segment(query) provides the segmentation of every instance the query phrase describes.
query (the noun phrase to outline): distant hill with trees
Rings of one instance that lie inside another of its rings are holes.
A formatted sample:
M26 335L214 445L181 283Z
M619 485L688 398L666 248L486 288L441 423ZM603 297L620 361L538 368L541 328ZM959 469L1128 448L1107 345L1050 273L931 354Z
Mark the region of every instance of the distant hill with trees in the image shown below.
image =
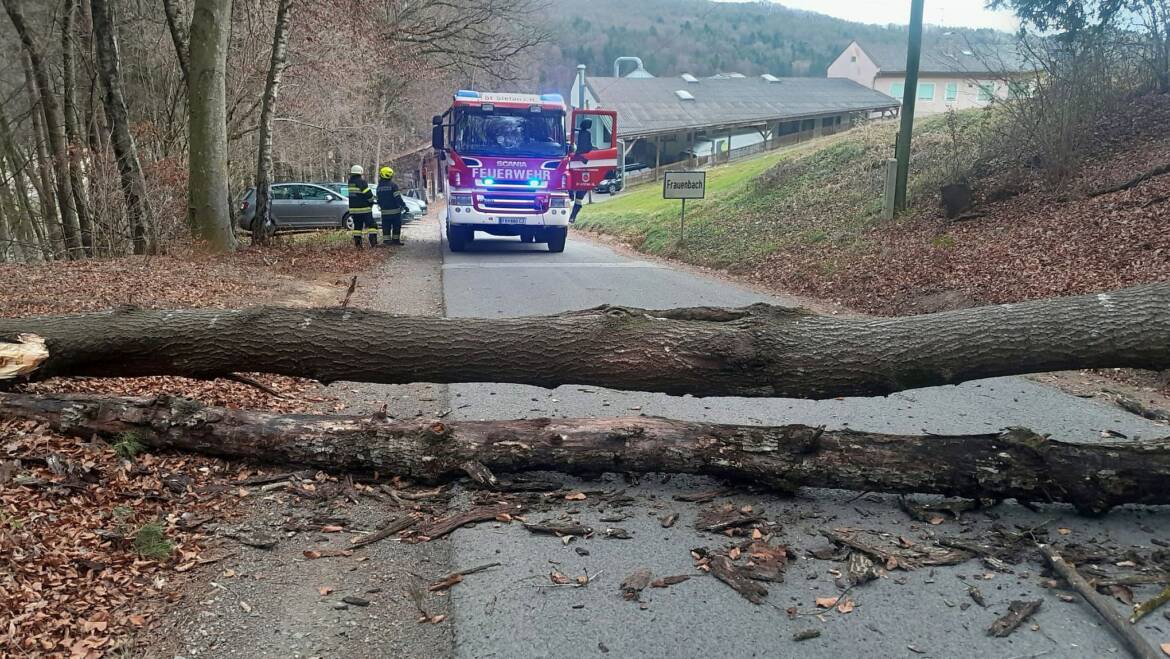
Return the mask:
M779 76L823 76L830 62L854 39L876 44L904 43L907 36L905 26L883 26L857 23L767 2L719 3L702 0L595 0L586 4L575 0L549 0L551 42L540 64L540 84L546 88L565 88L577 63L585 63L594 75L611 75L614 58L629 55L641 57L647 69L656 76L676 75L686 72L701 76L724 72L738 72L750 75L769 73Z

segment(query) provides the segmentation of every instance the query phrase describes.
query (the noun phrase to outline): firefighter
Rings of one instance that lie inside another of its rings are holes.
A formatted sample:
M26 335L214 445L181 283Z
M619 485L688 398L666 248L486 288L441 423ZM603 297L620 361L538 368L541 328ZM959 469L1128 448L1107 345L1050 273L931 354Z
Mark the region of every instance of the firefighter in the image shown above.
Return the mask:
M384 244L402 245L401 234L403 214L406 208L399 187L393 182L394 170L388 166L382 166L379 172L379 181L377 189L377 198L382 214L382 235Z
M364 177L364 168L359 165L355 165L351 168L348 183L349 213L354 226L351 233L356 247L360 249L362 245L362 234L367 235L371 247L376 247L378 243L378 228L375 223L372 214L375 197Z
M583 119L580 124L575 142L575 153L574 158L580 159L582 162L587 163L589 159L584 155L593 150L592 139L592 119ZM588 191L574 191L572 195L574 202L569 222L574 223L582 206L582 201L585 197Z

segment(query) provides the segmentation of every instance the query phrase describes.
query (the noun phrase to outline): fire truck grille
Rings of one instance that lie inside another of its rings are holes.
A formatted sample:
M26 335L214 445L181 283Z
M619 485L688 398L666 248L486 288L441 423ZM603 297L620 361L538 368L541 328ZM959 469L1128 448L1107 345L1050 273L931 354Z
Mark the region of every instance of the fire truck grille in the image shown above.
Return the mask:
M476 208L481 211L519 214L530 213L541 213L545 212L540 199L536 195L526 194L482 193L476 195Z

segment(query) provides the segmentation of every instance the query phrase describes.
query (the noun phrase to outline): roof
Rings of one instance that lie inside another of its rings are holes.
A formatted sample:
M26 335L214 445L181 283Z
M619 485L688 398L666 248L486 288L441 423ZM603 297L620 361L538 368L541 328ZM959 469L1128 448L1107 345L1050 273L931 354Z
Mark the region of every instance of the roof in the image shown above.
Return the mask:
M604 77L587 78L587 84L600 105L618 111L618 134L622 137L633 137L693 128L746 126L773 120L793 119L819 115L876 110L897 107L899 102L886 95L847 79L809 78L777 78L775 83L759 77L731 78L706 78L691 84L679 77L637 79ZM689 92L695 100L683 100L675 93L680 90Z
M1003 41L998 42L969 40L960 34L949 37L929 38L923 42L919 69L920 73L963 74L980 74L991 75L1034 71L1036 67L1020 50L1015 42ZM906 73L907 48L906 44L870 44L855 42L877 66L882 74Z

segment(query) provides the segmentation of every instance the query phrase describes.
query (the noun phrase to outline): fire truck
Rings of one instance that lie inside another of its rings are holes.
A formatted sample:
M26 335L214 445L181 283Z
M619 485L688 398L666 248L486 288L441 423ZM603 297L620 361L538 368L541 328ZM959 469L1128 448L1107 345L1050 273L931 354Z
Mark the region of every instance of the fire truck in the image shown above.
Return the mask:
M617 164L616 112L602 109L568 109L561 94L488 93L462 89L454 94L452 105L443 115L433 117L432 142L438 161L438 180L443 181L447 202L445 225L450 251L463 252L475 239L476 231L498 236L519 236L523 243L546 243L550 252L564 252L574 193L584 193L594 188ZM578 152L577 141L586 133L590 136L582 154Z

